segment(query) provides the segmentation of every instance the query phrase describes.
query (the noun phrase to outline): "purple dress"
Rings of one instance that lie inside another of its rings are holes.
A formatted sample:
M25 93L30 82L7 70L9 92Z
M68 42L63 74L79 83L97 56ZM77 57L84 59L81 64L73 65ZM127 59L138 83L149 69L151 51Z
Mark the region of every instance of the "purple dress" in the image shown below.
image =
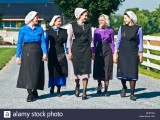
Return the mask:
M94 35L94 46L93 51L95 54L95 58L93 70L93 78L97 80L111 80L113 76L113 61L114 45L114 33L113 29L109 28L97 28L96 30L95 28Z

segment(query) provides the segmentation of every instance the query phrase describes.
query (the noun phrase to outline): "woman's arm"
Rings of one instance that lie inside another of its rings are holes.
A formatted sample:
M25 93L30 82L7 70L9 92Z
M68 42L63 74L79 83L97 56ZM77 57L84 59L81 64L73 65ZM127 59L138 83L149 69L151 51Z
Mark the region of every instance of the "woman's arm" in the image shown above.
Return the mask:
M47 45L46 41L44 37L44 32L42 28L41 31L41 48L43 52L43 58L42 59L43 61L48 59L47 53L48 53L47 49Z
M114 62L117 63L118 58L117 60L118 50L120 45L121 39L121 26L118 31L118 34L115 46L115 49L113 59Z
M139 63L142 63L143 61L143 34L142 27L140 27L138 31L138 37L137 38L139 42L138 49L139 47Z
M113 30L110 37L111 39L111 44L112 54L114 54L114 32Z
M23 29L21 28L20 28L19 32L17 45L16 58L16 62L19 66L21 63L21 58L20 60L22 48L23 38L24 37L23 33Z
M71 24L70 23L68 30L67 29L68 34L67 43L68 53L68 57L70 61L72 58L72 54L71 45L73 41L73 29Z
M23 33L23 29L21 28L20 28L18 37L17 48L16 57L19 58L20 58L21 54L22 47L23 39L23 35L24 37Z

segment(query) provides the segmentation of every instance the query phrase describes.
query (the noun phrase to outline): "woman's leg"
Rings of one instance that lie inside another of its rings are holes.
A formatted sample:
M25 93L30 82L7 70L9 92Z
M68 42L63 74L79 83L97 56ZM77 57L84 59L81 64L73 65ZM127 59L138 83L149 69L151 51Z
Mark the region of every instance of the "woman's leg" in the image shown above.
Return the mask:
M28 94L27 101L28 102L32 102L33 100L32 89L27 89Z
M127 86L126 85L126 80L122 79L121 82L122 84L121 97L125 97L126 95Z
M104 93L105 91L105 96L110 96L108 92L109 80L105 80L104 83L105 90Z
M130 99L134 101L136 101L136 97L134 95L136 83L136 81L132 80L131 79L130 84L131 94Z
M84 79L83 80L83 91L82 100L89 99L87 97L86 90L87 92L88 79L86 78Z
M54 94L54 86L51 86L50 90L50 94Z
M61 88L61 86L57 86L57 96L60 97L61 96L60 92Z
M101 94L102 85L101 80L96 80L98 81L97 94Z
M75 96L79 97L79 90L80 86L79 82L80 80L79 79L75 79L76 84L75 91Z
M32 95L33 93L34 98L39 98L37 90L33 90Z

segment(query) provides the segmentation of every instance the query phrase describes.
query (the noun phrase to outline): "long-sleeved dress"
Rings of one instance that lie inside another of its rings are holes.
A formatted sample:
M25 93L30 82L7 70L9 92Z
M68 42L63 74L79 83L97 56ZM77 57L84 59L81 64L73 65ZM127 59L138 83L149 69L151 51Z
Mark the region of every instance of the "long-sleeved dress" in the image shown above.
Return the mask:
M143 51L143 37L142 28L138 25L131 26L125 25L123 25L119 28L117 40L115 48L117 50L119 50L118 57L117 74L117 78L121 80L138 80L138 72L139 56L138 52L142 53Z
M93 71L93 78L97 80L111 80L113 75L112 76L113 72L113 61L114 45L114 33L113 29L109 28L97 28L96 30L95 28L94 35L94 45L93 52L95 53L95 57Z
M50 28L48 32L48 41L50 48L49 46L48 61L49 78L49 87L54 86L65 86L66 84L66 77L68 77L68 66L66 57L65 52L64 45L66 44L67 40L67 30L60 28L55 29L51 28Z
M46 42L44 38L44 34L43 29L39 26L35 26L34 29L31 29L28 25L24 25L26 26L21 27L19 31L18 41L17 46L17 51L16 56L17 58L21 58L21 62L19 74L17 83L17 87L19 88L34 89L34 90L38 89L43 90L44 88L44 63L42 60L42 58L43 54L47 54Z

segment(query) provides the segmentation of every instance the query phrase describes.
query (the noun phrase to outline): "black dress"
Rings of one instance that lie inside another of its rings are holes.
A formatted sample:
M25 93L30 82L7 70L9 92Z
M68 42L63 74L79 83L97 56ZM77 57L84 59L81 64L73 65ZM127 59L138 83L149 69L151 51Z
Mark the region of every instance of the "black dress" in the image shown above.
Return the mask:
M50 28L48 31L48 38L50 45L48 56L48 62L49 78L49 87L54 86L58 86L58 85L62 86L66 85L66 78L68 75L68 66L66 57L64 47L64 45L67 41L67 30L61 28L60 27L58 31L54 31L53 28Z
M112 74L113 72L113 58L112 51L110 47L109 43L106 42L102 43L99 42L96 49L95 58L94 65L93 74L93 78L97 80L111 80L113 76Z
M122 27L121 25L121 38L122 40L119 47L118 61L117 72L117 76L119 79L132 80L138 80L138 67L139 59L138 50L137 35L138 31L140 27L141 26L136 25L132 26L123 25Z
M90 48L92 38L91 27L92 26L88 23L84 23L84 27L78 25L77 22L73 22L72 25L73 31L75 38L74 40L73 38L72 51L73 59L72 59L74 71L75 76L76 75L81 75L90 74L91 72L91 46Z
M21 64L18 79L17 83L17 87L20 88L32 89L37 90L37 89L42 90L44 89L44 62L42 61L42 57L43 55L41 47L41 43L37 42L27 42L26 44L25 42L22 49Z

